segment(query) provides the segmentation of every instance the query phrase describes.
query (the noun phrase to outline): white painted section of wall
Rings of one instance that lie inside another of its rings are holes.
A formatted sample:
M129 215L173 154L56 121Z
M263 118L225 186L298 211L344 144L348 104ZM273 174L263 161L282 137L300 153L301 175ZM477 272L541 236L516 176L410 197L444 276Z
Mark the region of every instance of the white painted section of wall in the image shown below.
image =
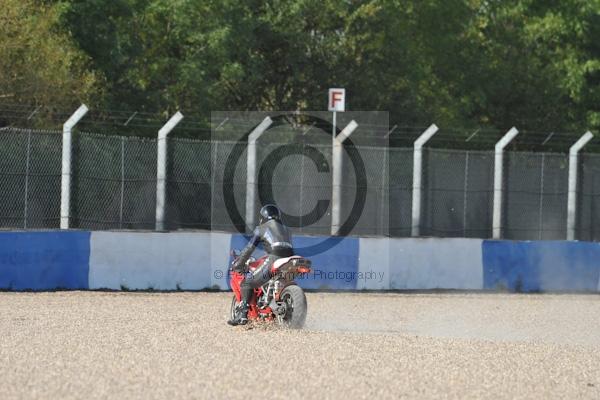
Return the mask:
M211 263L211 287L220 290L228 290L228 275L230 254L229 256L231 241L231 234L216 232L211 232L211 251L210 255Z
M369 290L386 290L390 289L389 270L390 265L389 260L390 248L389 250L390 242L388 238L361 238L359 241L359 256L357 284L356 289L360 290L364 289Z
M178 288L186 290L204 289L211 286L212 260L209 253L212 249L211 234L198 232L183 233L121 232L93 232L91 236L90 250L89 289L120 289L124 287L133 290L137 289L174 290ZM228 247L222 251L227 252Z
M482 240L476 239L389 239L389 280L391 289L483 289ZM384 256L380 256L381 263L385 260Z

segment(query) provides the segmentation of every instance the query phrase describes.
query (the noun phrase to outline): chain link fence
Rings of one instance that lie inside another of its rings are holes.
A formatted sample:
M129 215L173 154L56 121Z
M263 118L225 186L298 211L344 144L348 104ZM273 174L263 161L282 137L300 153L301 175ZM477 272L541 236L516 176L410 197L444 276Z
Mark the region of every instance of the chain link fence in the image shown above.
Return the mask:
M388 153L388 158L389 178L388 182L389 204L389 228L390 236L399 237L407 237L411 235L412 217L412 198L413 172L413 150L405 148L389 148Z
M59 132L10 129L2 129L0 133L0 149L1 153L0 162L0 227L6 229L35 229L56 228L60 226L61 166L62 136Z
M71 227L79 229L120 229L151 230L155 227L157 140L132 137L107 136L80 132L75 135L73 143L71 202ZM246 187L246 167L244 153L235 167L235 173L227 174L228 159L237 143L227 141L206 141L168 138L167 188L165 225L168 230L195 229L244 230ZM467 151L424 148L421 232L422 236L488 238L492 236L493 183L494 151ZM4 128L0 132L0 227L4 229L55 229L60 227L61 161L62 136L60 132ZM257 161L258 194L255 213L262 202L275 201L288 216L320 217L314 220L289 220L296 233L329 235L331 228L331 145L296 143L283 148L279 143L265 143L258 146ZM503 236L508 239L566 239L568 154L507 152L505 160L503 215ZM393 148L358 146L365 168L366 184L358 184L352 163L344 153L341 218L343 222L351 213L357 195L365 196L364 208L357 221L352 234L406 237L411 235L413 150L409 148ZM581 240L600 241L600 155L585 154L581 156L576 237ZM323 156L316 161L305 154L315 151ZM233 218L227 204L235 206L239 218ZM227 199L227 187L233 195ZM279 159L272 155L281 152Z
M166 200L166 210L165 225L166 229L211 229L211 194L212 188L211 171L218 169L218 165L214 165L216 158L212 157L212 150L219 151L217 143L213 146L210 142L168 138Z
M579 240L596 241L600 241L600 155L594 154L585 154L582 158L582 162L580 165L580 174L581 178L579 182L578 211L576 229L576 236Z
M568 155L547 153L508 152L505 179L506 194L505 198L504 227L504 238L519 240L544 239L550 240L554 239L561 240L565 239L567 212L568 180Z
M491 237L492 232L493 178L494 157L493 152L463 151L435 149L426 149L424 153L423 202L423 214L421 230L422 234L426 236L457 237Z
M73 142L71 194L71 226L80 229L153 229L155 222L156 179L156 141L138 138L97 135L86 133L78 133Z

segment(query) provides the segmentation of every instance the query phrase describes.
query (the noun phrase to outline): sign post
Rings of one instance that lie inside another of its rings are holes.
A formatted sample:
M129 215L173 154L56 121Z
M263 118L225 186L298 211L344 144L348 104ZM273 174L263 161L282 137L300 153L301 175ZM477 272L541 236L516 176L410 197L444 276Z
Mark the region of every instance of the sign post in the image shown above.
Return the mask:
M333 112L332 126L332 139L335 139L336 127L336 113L345 111L345 88L330 88L328 98L328 111Z
M333 112L332 127L332 192L331 215L331 235L339 235L341 208L341 194L342 172L342 143L352 132L358 126L353 122L340 133L340 137L336 137L336 112L345 112L345 89L337 88L329 88L328 105L328 110Z

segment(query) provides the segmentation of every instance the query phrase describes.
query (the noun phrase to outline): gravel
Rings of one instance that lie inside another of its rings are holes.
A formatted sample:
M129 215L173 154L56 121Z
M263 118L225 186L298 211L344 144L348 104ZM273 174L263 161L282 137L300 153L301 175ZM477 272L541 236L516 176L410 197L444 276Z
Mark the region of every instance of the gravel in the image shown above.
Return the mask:
M395 294L339 293L308 293L309 310L306 328L296 332L262 324L234 328L225 324L231 293L140 293L96 292L0 293L0 396L4 398L128 398L153 399L222 398L382 398L600 398L600 295L522 295L467 293Z

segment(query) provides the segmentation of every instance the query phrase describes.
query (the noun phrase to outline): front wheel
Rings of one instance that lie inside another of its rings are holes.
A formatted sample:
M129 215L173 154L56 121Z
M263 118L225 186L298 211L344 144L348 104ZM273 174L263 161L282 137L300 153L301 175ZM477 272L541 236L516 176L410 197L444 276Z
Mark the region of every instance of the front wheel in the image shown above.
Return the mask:
M280 322L284 325L293 329L299 329L303 327L306 319L307 309L307 304L306 297L302 289L296 285L292 285L285 287L280 296L280 301L285 304L285 314L280 318Z

